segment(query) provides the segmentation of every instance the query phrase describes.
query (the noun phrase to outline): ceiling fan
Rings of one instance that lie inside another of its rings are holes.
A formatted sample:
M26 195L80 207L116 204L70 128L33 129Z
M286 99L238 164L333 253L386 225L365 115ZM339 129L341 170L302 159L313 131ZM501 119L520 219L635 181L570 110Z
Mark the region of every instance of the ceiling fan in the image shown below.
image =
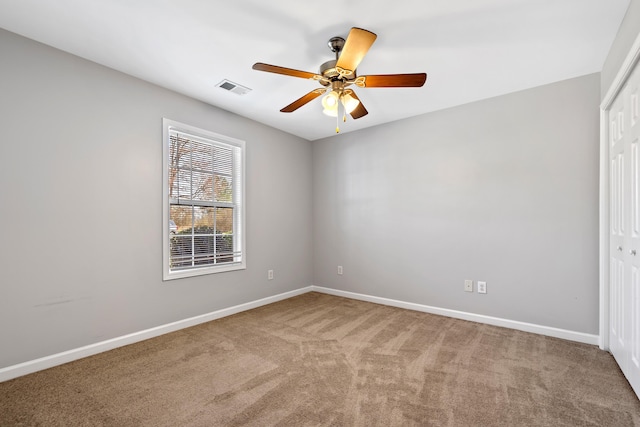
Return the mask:
M341 37L333 37L328 41L329 48L336 54L336 59L328 61L321 65L318 74L258 62L251 67L256 70L314 80L319 82L324 87L315 89L281 109L281 112L289 113L294 111L320 96L326 94L322 100L323 112L329 116L338 117L341 104L343 108L343 120L346 121L346 113L350 114L353 119L358 119L369 113L350 86L354 85L360 88L377 87L422 87L428 76L424 73L375 75L357 76L356 69L376 39L377 35L365 29L352 27L346 40ZM335 132L339 132L338 125Z

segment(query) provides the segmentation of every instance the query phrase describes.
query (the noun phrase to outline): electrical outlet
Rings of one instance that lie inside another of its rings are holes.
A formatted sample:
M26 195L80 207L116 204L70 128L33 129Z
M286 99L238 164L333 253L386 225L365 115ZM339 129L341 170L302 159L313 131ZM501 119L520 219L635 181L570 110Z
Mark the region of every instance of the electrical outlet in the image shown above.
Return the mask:
M478 293L486 294L487 292L487 283L483 281L478 281L477 283L477 287Z
M471 280L465 280L464 283L464 288L465 292L473 292L473 281Z
M343 268L342 266L338 266L337 269L337 273L338 275L342 275L343 273Z
M268 270L268 280L273 280L274 278L274 271L272 270Z

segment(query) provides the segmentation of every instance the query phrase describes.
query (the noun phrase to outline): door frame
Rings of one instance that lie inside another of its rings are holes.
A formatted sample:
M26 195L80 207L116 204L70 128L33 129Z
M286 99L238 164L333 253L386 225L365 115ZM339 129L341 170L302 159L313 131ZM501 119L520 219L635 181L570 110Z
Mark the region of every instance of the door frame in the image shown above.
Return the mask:
M610 218L609 195L610 186L609 175L609 112L613 102L622 89L640 58L640 35L639 33L604 97L600 105L600 151L599 208L599 311L599 347L603 350L609 351L609 317L610 313L609 306L609 278L610 252L609 241Z

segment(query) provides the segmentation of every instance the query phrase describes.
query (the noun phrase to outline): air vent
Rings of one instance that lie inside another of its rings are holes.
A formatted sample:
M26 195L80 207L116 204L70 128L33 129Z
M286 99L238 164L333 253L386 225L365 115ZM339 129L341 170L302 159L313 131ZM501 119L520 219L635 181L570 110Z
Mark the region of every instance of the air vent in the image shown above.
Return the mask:
M239 95L243 95L246 94L252 90L252 89L249 88L230 81L225 79L220 82L216 86L231 92Z

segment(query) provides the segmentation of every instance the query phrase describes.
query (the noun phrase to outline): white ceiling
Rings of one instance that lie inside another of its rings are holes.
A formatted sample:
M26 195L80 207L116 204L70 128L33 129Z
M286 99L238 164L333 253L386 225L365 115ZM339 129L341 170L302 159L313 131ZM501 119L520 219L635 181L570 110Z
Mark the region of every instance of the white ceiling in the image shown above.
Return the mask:
M335 135L335 119L323 115L319 98L292 113L279 113L281 108L318 86L318 82L251 70L253 63L262 62L316 73L321 63L334 58L326 43L333 36L346 37L352 26L364 28L377 34L378 38L358 68L358 75L427 72L428 78L423 88L367 88L356 90L370 114L355 121L350 118L340 127L343 133L503 94L600 71L630 0L352 0L346 1L262 0L0 0L0 27L310 140ZM224 78L254 89L248 94L240 96L215 87Z

